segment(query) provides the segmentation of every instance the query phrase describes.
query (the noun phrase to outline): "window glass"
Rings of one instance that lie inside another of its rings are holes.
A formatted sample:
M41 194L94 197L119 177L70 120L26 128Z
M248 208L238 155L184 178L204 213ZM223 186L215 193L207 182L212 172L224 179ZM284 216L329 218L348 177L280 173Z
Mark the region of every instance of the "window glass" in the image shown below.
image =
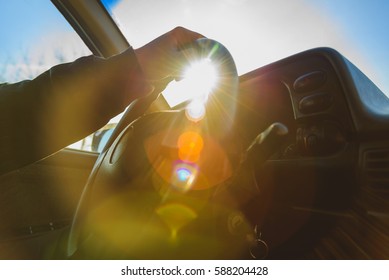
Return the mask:
M81 56L90 54L90 51L58 11L52 3L46 0L38 0L32 1L20 0L4 1L0 13L0 22L1 26L0 33L1 40L0 49L0 82L6 82L10 83L33 78L57 64L72 61Z
M4 1L0 10L0 36L1 40L0 49L0 83L12 83L28 79L32 79L53 66L62 63L70 62L82 56L89 55L92 53L86 46L81 39L50 1L44 0L36 0L32 1L22 0L13 0L11 1ZM110 123L95 134L69 146L69 148L85 150L86 151L98 151L104 145L100 142L108 137L107 131L115 126L111 123L117 123L118 118L114 118Z
M161 34L177 26L183 26L203 34L220 42L228 48L235 60L240 75L283 58L308 49L318 47L332 47L344 55L355 64L387 94L389 94L389 31L386 27L389 15L389 1L383 0L363 0L359 1L349 0L340 1L336 0L321 1L317 0L295 0L291 1L279 0L266 1L260 0L166 0L162 1L144 0L102 0L131 44L136 48L141 46Z

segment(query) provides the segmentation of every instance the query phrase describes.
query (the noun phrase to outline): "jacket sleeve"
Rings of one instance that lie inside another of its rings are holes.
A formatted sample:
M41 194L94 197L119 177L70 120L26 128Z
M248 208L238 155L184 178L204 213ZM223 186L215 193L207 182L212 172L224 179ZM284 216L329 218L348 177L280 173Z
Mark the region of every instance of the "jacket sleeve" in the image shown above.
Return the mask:
M107 123L109 119L121 112L135 99L145 93L148 86L144 79L133 50L131 48L116 56L106 59L93 56L83 57L71 63L58 65L45 72L33 80L25 81L14 84L0 84L0 174L19 168L48 156L74 142L87 136Z

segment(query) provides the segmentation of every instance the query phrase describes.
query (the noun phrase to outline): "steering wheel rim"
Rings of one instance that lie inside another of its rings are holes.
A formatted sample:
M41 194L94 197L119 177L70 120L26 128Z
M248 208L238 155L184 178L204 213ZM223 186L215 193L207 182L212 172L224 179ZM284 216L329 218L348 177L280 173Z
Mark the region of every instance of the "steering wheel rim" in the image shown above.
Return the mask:
M85 187L78 205L73 221L69 235L66 251L67 256L70 257L76 253L84 239L85 231L85 224L88 217L91 206L91 202L96 195L96 182L101 179L102 174L110 174L112 180L123 180L114 177L116 172L124 166L114 167L126 151L129 141L128 139L134 137L134 127L140 127L143 122L158 122L160 127L169 126L172 122L172 116L184 118L184 111L176 111L152 113L135 121L130 123L136 114L142 115L144 109L144 104L150 104L151 97L147 100L138 100L138 111L134 115L133 105L128 108L124 116L112 135L109 143L100 155L93 169ZM207 105L207 111L216 111L217 115L209 125L212 129L211 134L220 139L227 137L234 124L235 105L239 82L235 65L231 55L225 47L216 41L208 39L199 39L193 44L187 47L182 51L192 53L188 57L205 58L211 58L219 63L219 69L225 69L221 77L222 83L215 94L210 95ZM134 158L134 162L138 161L138 158ZM146 130L145 134L151 133Z

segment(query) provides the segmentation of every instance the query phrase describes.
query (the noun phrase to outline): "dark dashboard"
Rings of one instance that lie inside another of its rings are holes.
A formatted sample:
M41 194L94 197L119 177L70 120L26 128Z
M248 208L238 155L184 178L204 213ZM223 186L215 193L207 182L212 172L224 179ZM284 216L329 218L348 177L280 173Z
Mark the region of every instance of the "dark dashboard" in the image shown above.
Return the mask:
M373 247L374 238L387 243L388 221L389 152L389 121L388 98L361 72L350 62L335 50L327 48L318 48L292 56L244 75L240 79L241 83L239 103L242 107L241 122L248 140L254 136L256 127L263 129L271 123L277 121L284 123L289 129L289 135L281 149L272 156L263 167L257 169L256 177L262 196L262 200L256 200L252 205L262 205L261 214L253 218L262 228L263 239L268 240L274 258L304 258L312 253L315 257L348 258L357 253L359 257L380 258L388 255L388 249ZM349 246L350 252L340 254L341 250L327 248L326 243L331 239L334 245L338 239ZM351 250L353 242L362 245ZM303 252L306 248L305 254L296 256L295 251ZM370 223L371 227L366 227L365 221ZM361 241L365 234L367 240ZM381 232L378 236L373 233Z

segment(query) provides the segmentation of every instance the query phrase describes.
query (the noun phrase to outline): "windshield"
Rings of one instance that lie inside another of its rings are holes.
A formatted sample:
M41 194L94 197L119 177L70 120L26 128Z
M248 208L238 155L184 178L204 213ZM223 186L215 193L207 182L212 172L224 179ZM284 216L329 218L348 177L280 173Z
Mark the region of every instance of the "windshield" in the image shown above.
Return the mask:
M220 42L228 48L234 58L237 65L238 73L242 74L296 53L312 48L325 46L334 48L343 54L356 65L387 94L389 93L389 47L389 30L386 26L389 13L389 2L384 0L364 0L360 1L346 0L341 1L333 0L322 1L314 0L296 0L292 1L276 0L271 1L257 0L199 0L195 1L185 0L166 0L162 1L144 0L102 0L103 4L106 6L133 47L139 47L176 26L182 26L191 29Z
M0 30L1 41L0 48L0 83L5 82L11 83L33 78L57 64L72 61L81 56L86 55L91 53L71 27L53 5L46 0L39 0L26 2L22 0L14 0L3 3L0 13L0 23L2 27Z
M62 63L70 62L82 56L91 54L91 52L82 41L81 39L59 12L52 3L46 0L25 1L24 0L3 1L0 12L0 22L1 26L0 31L1 42L0 47L0 83L13 83L28 79L32 79L55 65ZM85 139L70 146L78 149L91 150L89 140Z

